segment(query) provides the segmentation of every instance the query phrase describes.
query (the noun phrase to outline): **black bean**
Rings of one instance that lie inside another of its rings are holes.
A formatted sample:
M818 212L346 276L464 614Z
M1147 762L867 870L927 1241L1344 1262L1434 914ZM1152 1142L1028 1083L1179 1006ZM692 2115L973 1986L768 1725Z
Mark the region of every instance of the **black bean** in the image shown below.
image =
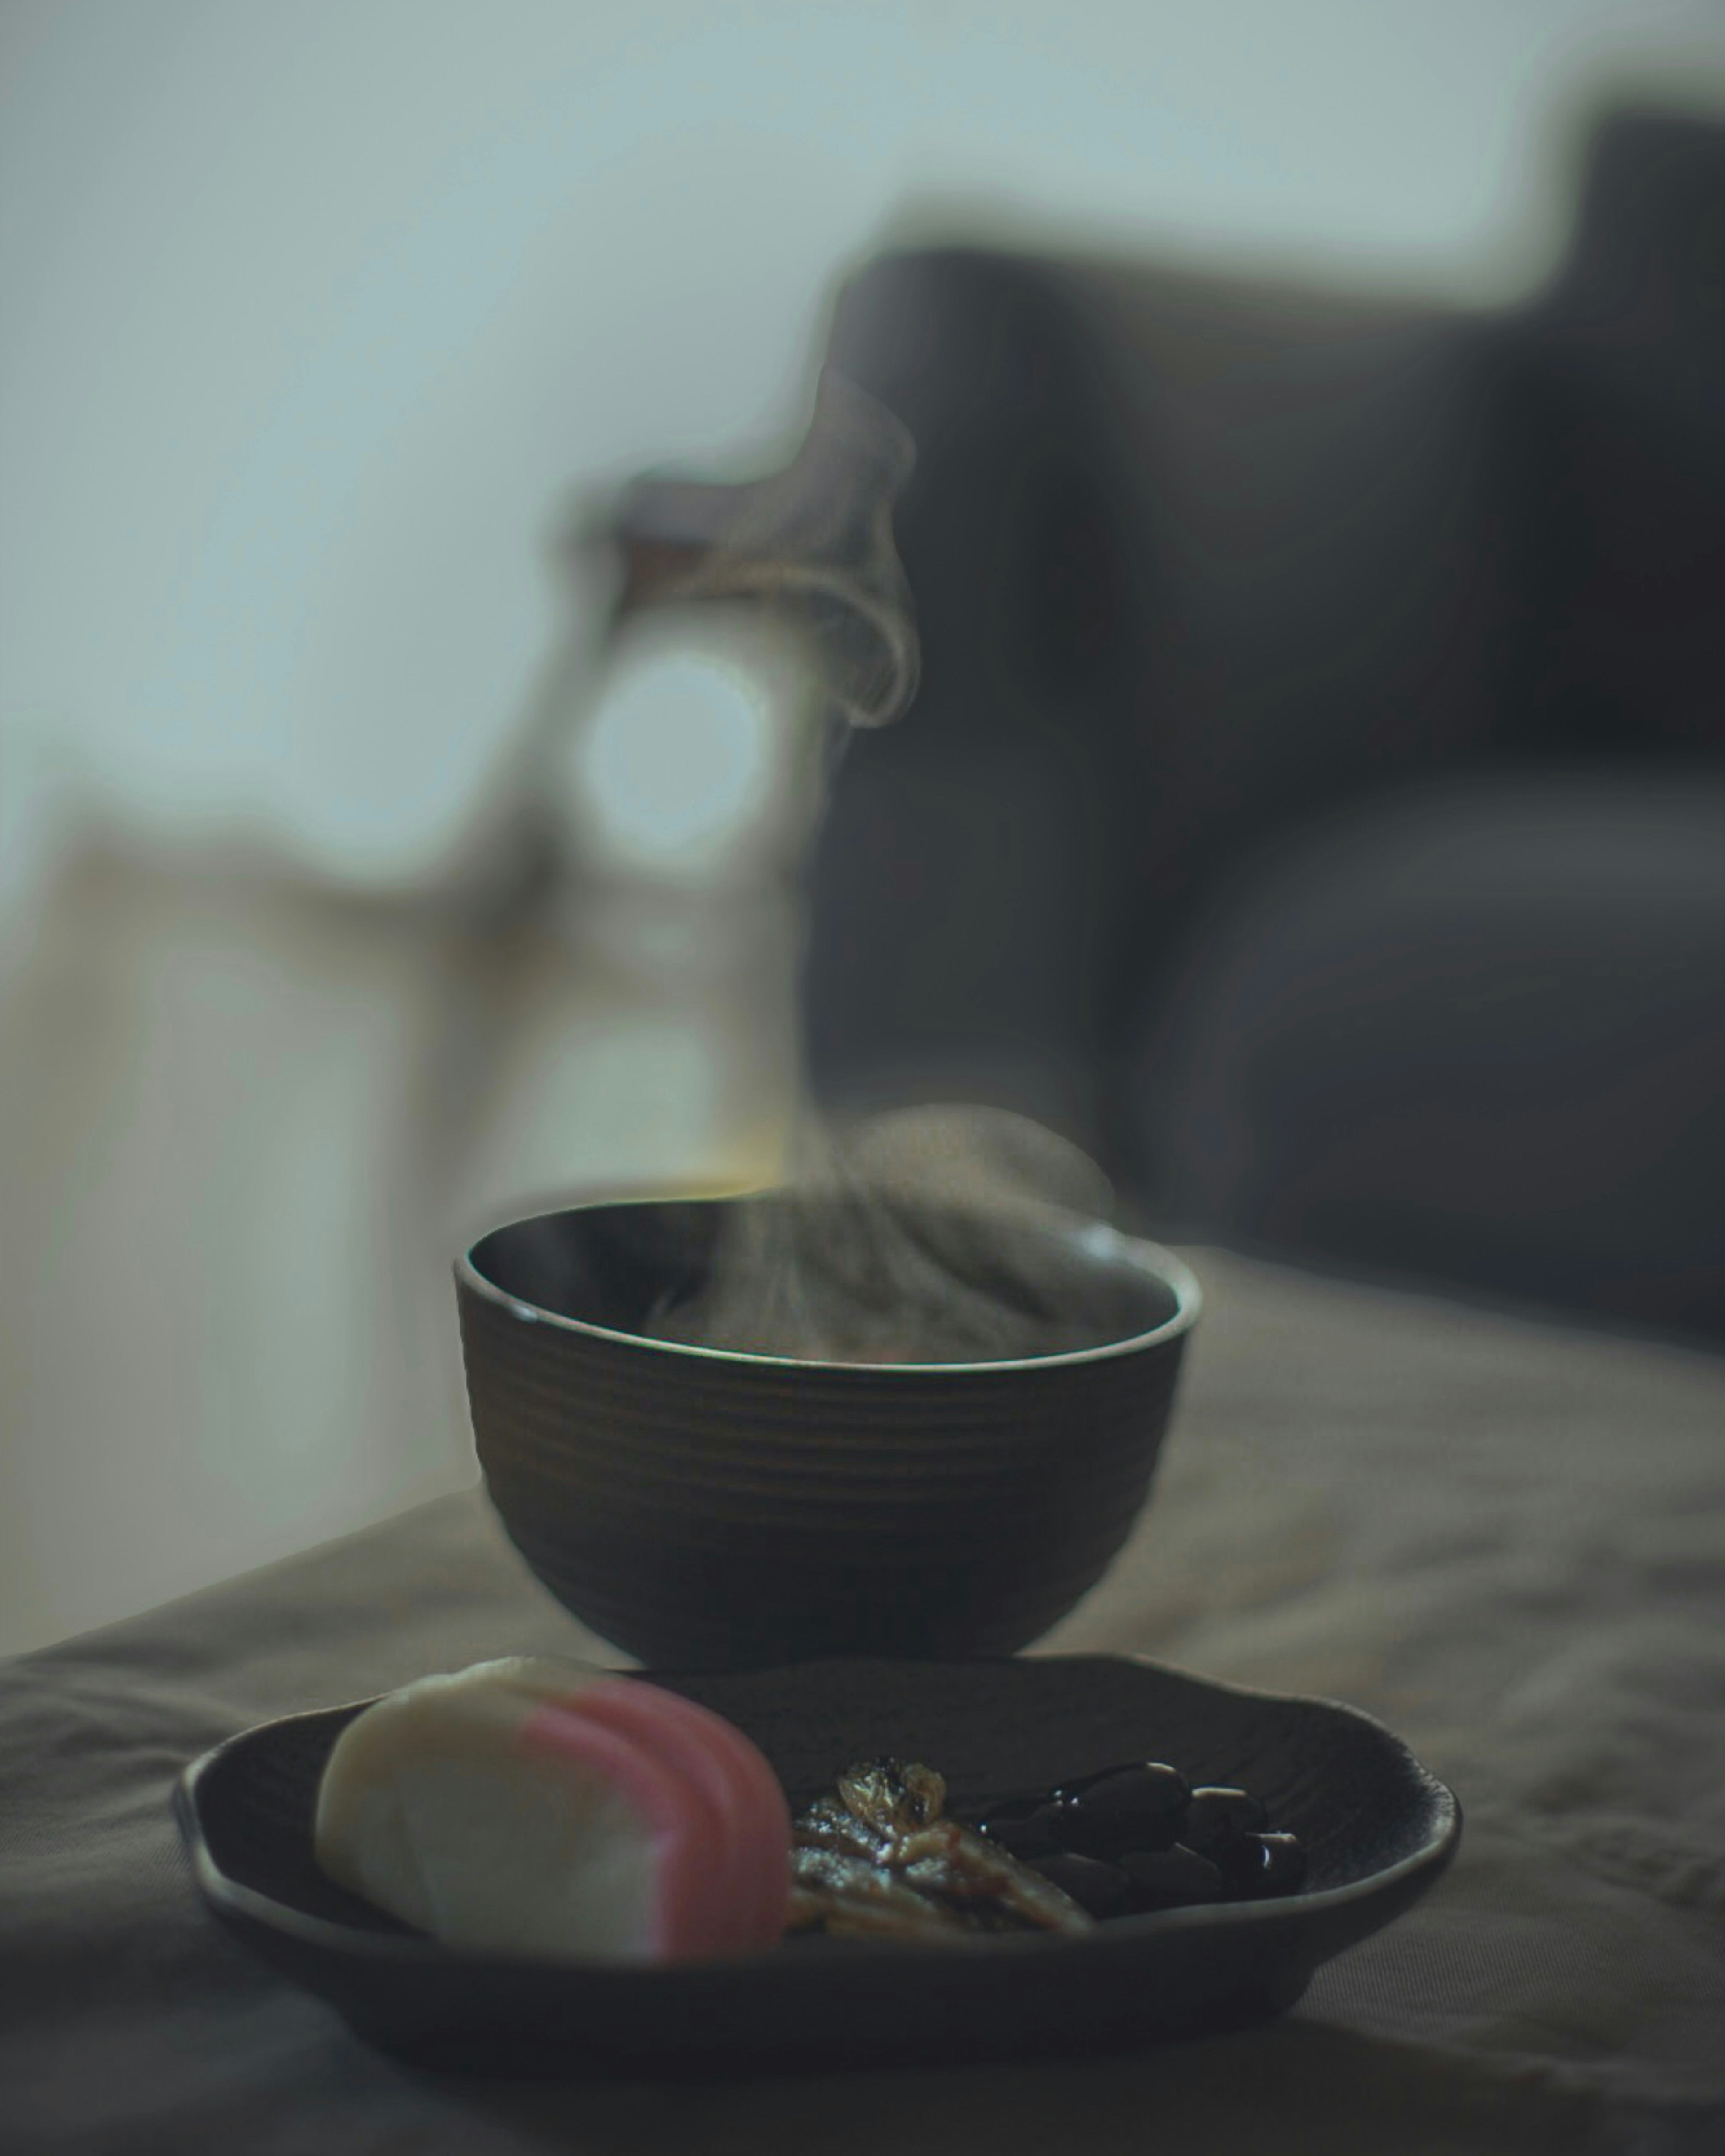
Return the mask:
M1133 1887L1125 1873L1117 1866L1082 1855L1059 1852L1032 1860L1029 1866L1064 1892L1090 1914L1099 1919L1123 1912L1131 1901Z
M1088 1794L1124 1776L1147 1774L1166 1784L1170 1779L1185 1794L1188 1787L1184 1777L1173 1767L1158 1761L1131 1760L1063 1781L1051 1792L1055 1800L1066 1802Z
M1219 1861L1229 1886L1235 1898L1262 1898L1288 1895L1299 1891L1307 1873L1307 1855L1295 1835L1271 1832L1244 1835L1221 1852Z
M1120 1860L1120 1867L1132 1884L1132 1909L1144 1912L1219 1901L1225 1892L1223 1876L1216 1863L1178 1842L1166 1850L1128 1854Z
M1235 1788L1205 1785L1193 1789L1182 1840L1191 1848L1207 1853L1246 1834L1262 1832L1269 1825L1263 1804L1245 1791Z
M1062 1847L1060 1808L1048 1804L990 1815L979 1822L978 1832L1014 1857L1025 1861L1058 1852Z
M1106 1858L1130 1851L1165 1847L1178 1839L1183 1823L1189 1792L1186 1780L1173 1767L1159 1763L1142 1763L1064 1785L1055 1794L1061 1808L1063 1840L1069 1849Z

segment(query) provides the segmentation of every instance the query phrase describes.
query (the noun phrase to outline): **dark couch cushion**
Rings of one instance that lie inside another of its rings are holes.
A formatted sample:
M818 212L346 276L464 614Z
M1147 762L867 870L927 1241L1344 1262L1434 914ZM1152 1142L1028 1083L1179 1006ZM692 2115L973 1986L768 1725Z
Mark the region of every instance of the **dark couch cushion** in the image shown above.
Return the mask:
M1450 785L1307 831L1256 865L1189 938L1136 1089L1147 1183L1162 1213L1282 1249L1449 1277L1499 1292L1665 1326L1725 1333L1725 773L1709 779L1549 778Z

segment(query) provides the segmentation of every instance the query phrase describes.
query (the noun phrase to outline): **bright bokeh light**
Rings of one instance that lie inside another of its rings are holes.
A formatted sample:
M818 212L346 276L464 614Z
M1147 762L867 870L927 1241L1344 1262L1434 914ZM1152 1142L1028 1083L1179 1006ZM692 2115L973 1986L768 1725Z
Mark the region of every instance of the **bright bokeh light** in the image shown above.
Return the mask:
M787 803L787 767L806 696L793 654L737 623L675 620L633 637L617 654L592 714L577 721L573 742L581 828L589 850L624 868L678 880L701 880L746 867L770 842Z
M759 816L771 778L772 724L761 690L737 669L706 654L666 652L618 680L596 717L583 762L590 798L614 843L644 865L674 870L714 866Z

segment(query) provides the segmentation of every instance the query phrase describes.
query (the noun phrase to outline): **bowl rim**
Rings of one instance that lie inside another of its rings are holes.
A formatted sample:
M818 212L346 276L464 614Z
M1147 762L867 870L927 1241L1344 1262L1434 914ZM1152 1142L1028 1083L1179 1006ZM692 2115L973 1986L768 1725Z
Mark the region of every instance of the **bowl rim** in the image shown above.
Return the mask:
M1174 1312L1156 1327L1090 1347L1048 1354L983 1360L879 1362L793 1357L660 1339L552 1312L503 1290L477 1267L474 1255L480 1245L495 1235L566 1215L625 1206L727 1203L772 1194L774 1184L744 1188L696 1184L644 1188L638 1184L614 1192L588 1192L527 1213L511 1211L473 1236L453 1265L457 1285L518 1321L655 1353L766 1370L831 1373L857 1380L996 1374L1060 1368L1119 1359L1165 1345L1191 1332L1204 1308L1204 1293L1197 1277L1183 1260L1163 1245L1080 1214L1048 1207L1049 1214L1065 1224L1065 1240L1081 1242L1092 1238L1139 1271L1149 1273L1174 1295Z

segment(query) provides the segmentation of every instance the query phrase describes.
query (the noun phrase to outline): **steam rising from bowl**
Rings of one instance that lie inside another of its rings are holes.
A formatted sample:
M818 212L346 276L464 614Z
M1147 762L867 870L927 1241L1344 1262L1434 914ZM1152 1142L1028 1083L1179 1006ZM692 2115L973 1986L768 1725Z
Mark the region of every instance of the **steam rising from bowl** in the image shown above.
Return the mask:
M901 1111L824 1134L810 1122L797 1183L726 1215L706 1280L691 1296L669 1294L644 1328L655 1338L806 1360L900 1363L1002 1361L1099 1347L1135 1329L1137 1316L1081 1233L1054 1232L1102 1221L1112 1198L1105 1178L1078 1150L1035 1123L997 1110L947 1106Z

